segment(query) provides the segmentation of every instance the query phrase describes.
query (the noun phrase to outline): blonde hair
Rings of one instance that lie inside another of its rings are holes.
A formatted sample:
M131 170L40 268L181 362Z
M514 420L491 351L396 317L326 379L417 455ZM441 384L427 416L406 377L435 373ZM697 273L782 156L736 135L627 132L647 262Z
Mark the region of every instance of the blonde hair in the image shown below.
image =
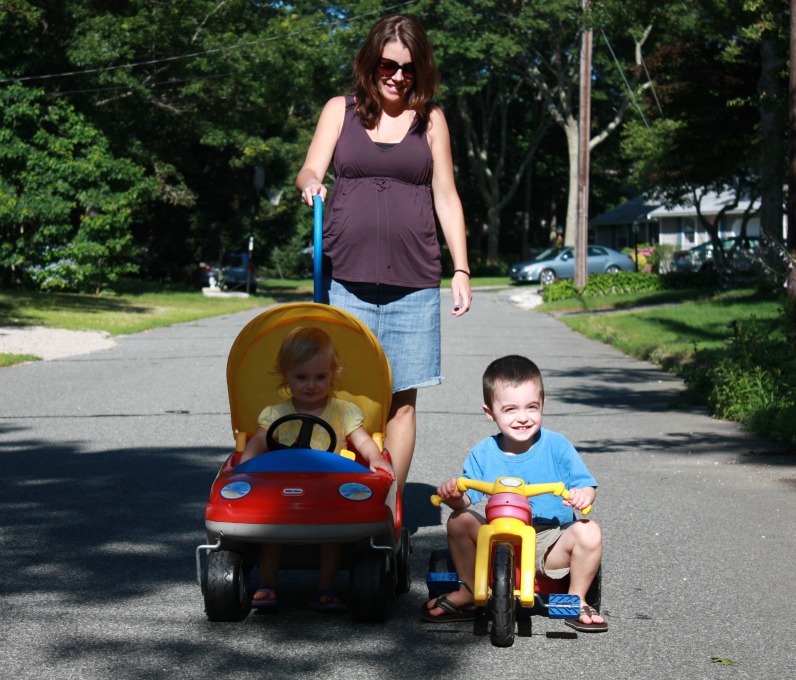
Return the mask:
M331 338L328 333L319 328L311 327L296 327L288 333L283 342L278 353L274 373L282 376L282 381L277 388L277 392L283 392L290 395L289 388L285 376L292 367L306 362L318 355L328 358L332 380L332 390L336 387L337 381L342 371L338 355Z

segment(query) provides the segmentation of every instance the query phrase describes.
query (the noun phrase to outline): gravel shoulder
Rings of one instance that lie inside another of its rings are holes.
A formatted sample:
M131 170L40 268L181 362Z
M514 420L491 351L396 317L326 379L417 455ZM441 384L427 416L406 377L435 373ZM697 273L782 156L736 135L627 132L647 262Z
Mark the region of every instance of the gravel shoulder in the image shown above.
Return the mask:
M92 331L77 331L49 328L39 326L29 327L16 327L0 326L0 353L21 354L36 356L44 360L51 360L89 353L114 347L116 343L108 332Z

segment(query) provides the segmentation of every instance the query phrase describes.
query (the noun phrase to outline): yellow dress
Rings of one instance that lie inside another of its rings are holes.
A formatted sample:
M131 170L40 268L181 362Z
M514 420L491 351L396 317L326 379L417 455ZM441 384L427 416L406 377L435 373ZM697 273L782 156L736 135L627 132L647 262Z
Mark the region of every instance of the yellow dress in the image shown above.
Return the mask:
M335 432L337 439L335 453L346 447L346 437L363 425L364 419L363 413L354 403L334 398L330 398L325 409L320 417L330 425ZM261 412L258 418L258 424L266 430L279 418L288 415L297 413L291 399L273 406L266 406ZM299 419L281 425L274 434L274 439L289 447L297 439L302 423ZM321 426L317 426L312 429L311 448L326 451L330 443L328 434Z

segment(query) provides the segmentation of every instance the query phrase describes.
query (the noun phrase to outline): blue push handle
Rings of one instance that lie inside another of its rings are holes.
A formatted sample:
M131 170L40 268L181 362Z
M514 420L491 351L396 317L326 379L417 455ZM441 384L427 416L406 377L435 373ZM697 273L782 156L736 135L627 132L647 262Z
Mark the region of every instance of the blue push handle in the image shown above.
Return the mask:
M313 254L314 302L321 303L322 267L322 237L323 215L323 200L320 195L316 194L313 199L314 205Z

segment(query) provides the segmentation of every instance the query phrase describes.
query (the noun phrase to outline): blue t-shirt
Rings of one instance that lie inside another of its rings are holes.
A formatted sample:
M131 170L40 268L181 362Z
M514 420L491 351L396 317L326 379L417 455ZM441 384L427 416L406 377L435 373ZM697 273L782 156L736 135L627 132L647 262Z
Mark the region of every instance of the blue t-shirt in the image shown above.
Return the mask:
M562 482L569 488L597 487L597 482L589 472L573 445L560 433L541 428L538 441L527 451L521 454L508 454L502 451L498 442L499 435L486 438L473 447L464 464L463 477L491 482L500 477L509 476L520 478L527 484ZM534 524L563 524L574 521L574 512L572 508L563 505L562 499L551 494L544 494L530 499ZM466 492L473 505L479 502L485 495L472 489Z

